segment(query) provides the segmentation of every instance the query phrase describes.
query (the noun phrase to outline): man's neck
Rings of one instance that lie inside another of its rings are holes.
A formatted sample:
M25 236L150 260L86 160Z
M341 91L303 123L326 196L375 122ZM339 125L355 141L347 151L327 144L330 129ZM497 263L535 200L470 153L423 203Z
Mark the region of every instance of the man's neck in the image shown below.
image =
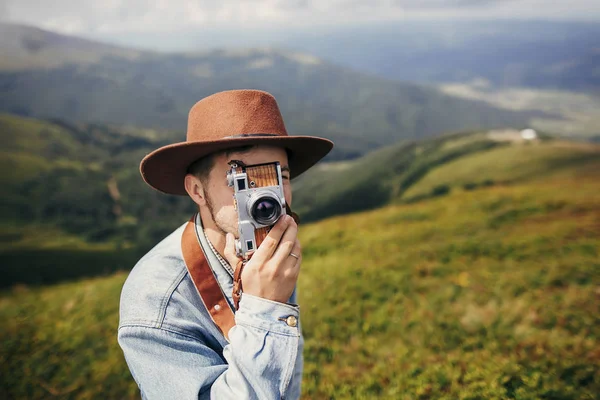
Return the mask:
M224 233L217 227L210 215L205 215L204 210L200 210L200 216L202 223L205 235L216 251L224 258L224 251L226 242L226 238Z

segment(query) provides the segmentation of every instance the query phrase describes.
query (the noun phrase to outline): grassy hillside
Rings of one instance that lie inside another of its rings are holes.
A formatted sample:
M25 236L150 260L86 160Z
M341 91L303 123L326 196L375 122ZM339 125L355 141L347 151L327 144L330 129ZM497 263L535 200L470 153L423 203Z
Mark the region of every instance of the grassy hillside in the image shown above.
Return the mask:
M6 191L0 201L0 262L3 266L0 288L15 283L49 283L68 278L93 275L127 267L132 259L155 243L194 211L193 203L188 198L163 195L147 187L139 177L138 162L147 152L168 142L176 132L145 130L96 124L68 124L58 120L46 121L0 114L0 139L5 146L0 151L0 181ZM565 172L591 165L599 156L599 146L547 140L530 145L503 141L486 131L450 135L419 142L407 142L380 150L355 161L321 165L294 182L294 208L305 222L378 207L395 202L409 202L445 194L450 191L517 182L523 182L559 171ZM91 258L85 269L68 262L67 269L58 275L48 265L73 251L81 253L74 259ZM113 267L107 270L102 263L115 257L112 253L124 249L131 253L125 262L112 262Z
M403 142L371 153L355 161L332 166L322 165L308 172L295 181L293 206L305 221L310 221L324 218L331 215L343 214L377 207L388 203L425 175L431 168L467 154L499 145L498 143L487 138L484 132L452 135L421 142Z
M467 190L453 190L448 195L410 204L395 204L375 211L330 219L301 227L304 261L299 283L303 325L306 342L303 394L306 399L382 398L397 399L594 399L600 391L600 310L598 301L600 282L600 161L580 166L565 174ZM116 342L119 290L126 276L122 274L41 288L16 287L0 294L0 316L4 322L0 335L1 394L2 398L137 398L138 394Z
M304 245L310 260L303 265L302 297L306 331L308 364L304 389L308 397L457 398L581 399L594 398L600 389L599 350L598 334L600 327L598 293L600 258L599 248L600 240L599 162L592 177L586 172L570 178L556 178L528 185L505 186L458 192L443 198L410 205L398 205L369 213L329 220L307 227L303 232Z
M521 182L546 178L551 175L567 176L589 170L590 175L600 159L600 146L581 143L558 141L546 141L548 142L505 146L467 155L458 159L450 161L442 167L433 169L419 181L406 190L402 195L402 199L412 199L427 195L440 186L447 186L451 188L464 188L469 189L482 184L499 184Z
M173 139L172 133L95 124L68 124L58 120L47 121L0 114L0 140L3 144L0 154L0 182L4 189L0 204L0 261L6 261L6 251L15 249L28 253L28 258L32 257L31 252L37 249L61 247L60 242L70 248L89 248L88 244L111 241L116 245L127 247L131 241L144 245L155 241L171 228L168 224L162 224L160 215L168 215L167 210L176 215L190 215L194 209L185 199L169 198L154 192L145 185L139 176L138 165L143 155ZM150 219L154 222L147 231L140 232L133 226L140 217ZM10 259L21 257L18 253L10 255ZM1 263L8 268L11 264ZM7 281L3 278L0 285ZM40 260L46 257L40 254Z
M409 202L445 194L454 189L473 189L479 186L526 181L547 176L560 171L564 173L598 161L600 157L600 146L591 144L578 144L553 139L543 136L541 140L531 143L518 140L518 132L481 131L477 132L452 134L421 142L406 142L371 153L355 161L330 165L321 165L302 176L296 182L294 188L294 207L306 222L316 220L333 215L344 214L373 208L395 202Z
M277 97L288 129L291 133L325 136L337 142L331 159L354 158L375 148L395 142L400 139L414 139L435 136L443 132L473 128L507 126L525 126L536 113L498 109L480 102L467 100L445 95L433 88L411 84L389 81L329 63L307 54L275 49L217 50L198 53L161 54L131 51L131 55L122 55L123 49L111 51L105 45L89 43L90 53L95 49L103 56L90 57L81 53L76 39L48 33L49 37L61 36L62 40L55 39L46 44L50 49L58 50L57 55L73 51L74 55L64 63L51 60L42 68L36 55L47 54L43 42L35 52L17 41L0 40L0 54L11 54L21 45L19 57L4 57L0 59L0 111L21 115L91 123L103 123L178 130L183 140L189 108L203 97L222 90L255 88L269 91ZM2 67L3 59L23 61L19 67ZM31 34L36 38L41 33L34 29Z

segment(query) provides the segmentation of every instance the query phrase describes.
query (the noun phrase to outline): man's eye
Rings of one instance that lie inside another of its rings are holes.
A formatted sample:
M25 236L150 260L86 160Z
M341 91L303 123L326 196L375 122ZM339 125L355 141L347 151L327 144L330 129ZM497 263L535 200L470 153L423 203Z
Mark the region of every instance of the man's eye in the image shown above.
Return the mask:
M291 179L288 177L290 176L283 175L282 174L282 179L287 180Z

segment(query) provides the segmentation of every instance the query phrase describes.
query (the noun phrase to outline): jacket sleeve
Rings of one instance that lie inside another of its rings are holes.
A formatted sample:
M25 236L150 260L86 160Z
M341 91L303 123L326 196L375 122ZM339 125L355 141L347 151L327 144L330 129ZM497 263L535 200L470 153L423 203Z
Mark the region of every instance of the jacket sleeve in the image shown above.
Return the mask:
M158 328L143 326L126 325L120 328L118 338L133 376L139 386L143 399L199 399L290 399L299 398L302 363L302 340L299 326L288 325L290 315L299 319L298 307L243 294L240 303L240 307L235 316L236 324L229 332L230 343L224 347L222 356L203 341L184 333L171 330L167 327Z

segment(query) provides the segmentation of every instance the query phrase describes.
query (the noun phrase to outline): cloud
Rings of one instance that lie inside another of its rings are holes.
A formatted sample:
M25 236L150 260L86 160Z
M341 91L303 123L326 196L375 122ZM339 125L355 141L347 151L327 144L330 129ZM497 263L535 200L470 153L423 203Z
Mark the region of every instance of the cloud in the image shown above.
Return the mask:
M7 1L9 0L0 0L0 21L7 20L9 19L8 10L8 6Z
M403 7L416 9L423 8L423 9L428 8L451 9L467 7L482 7L500 3L513 2L517 0L420 0L396 0L397 4Z
M65 33L98 35L121 33L166 32L219 27L246 29L252 27L263 29L271 25L305 28L315 24L324 25L431 17L442 18L448 17L549 18L559 19L578 18L600 21L600 3L596 0L572 0L568 2L549 2L545 0L152 0L78 0L0 0L0 18L33 25Z

